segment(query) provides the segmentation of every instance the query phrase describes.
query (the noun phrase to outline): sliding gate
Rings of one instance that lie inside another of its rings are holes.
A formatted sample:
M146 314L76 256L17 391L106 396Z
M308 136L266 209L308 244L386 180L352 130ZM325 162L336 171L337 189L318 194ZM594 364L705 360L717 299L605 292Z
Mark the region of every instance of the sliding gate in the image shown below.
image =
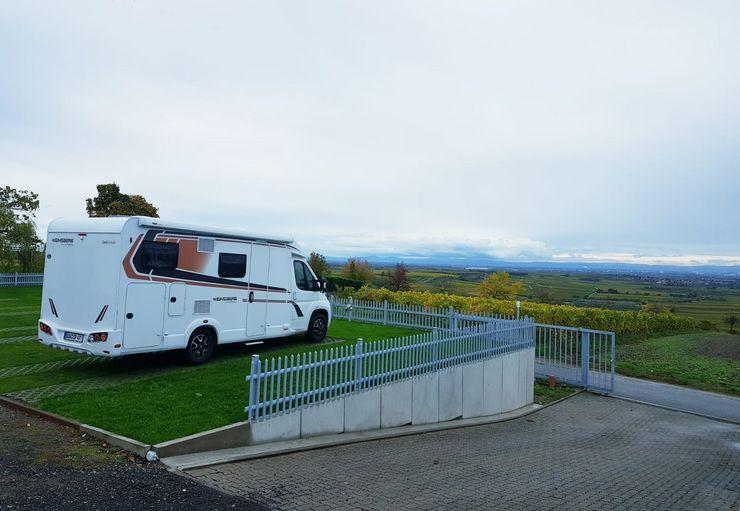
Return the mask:
M592 390L604 392L612 392L614 388L615 338L614 332L575 328L536 323L535 376L542 378L553 376L560 381Z

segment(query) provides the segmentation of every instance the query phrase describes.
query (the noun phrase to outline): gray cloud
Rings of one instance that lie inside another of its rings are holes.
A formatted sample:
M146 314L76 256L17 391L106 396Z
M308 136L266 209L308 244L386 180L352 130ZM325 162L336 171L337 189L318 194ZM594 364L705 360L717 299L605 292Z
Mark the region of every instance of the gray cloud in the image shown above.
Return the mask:
M464 249L508 259L549 259L564 253L574 258L672 254L692 260L740 254L738 141L740 133L739 5L734 2L599 2L468 2L308 3L222 2L215 6L188 2L126 3L26 2L0 5L0 165L4 182L41 193L41 228L54 216L84 215L84 198L93 194L96 183L116 180L128 192L142 193L160 207L163 217L287 233L330 254L448 251Z

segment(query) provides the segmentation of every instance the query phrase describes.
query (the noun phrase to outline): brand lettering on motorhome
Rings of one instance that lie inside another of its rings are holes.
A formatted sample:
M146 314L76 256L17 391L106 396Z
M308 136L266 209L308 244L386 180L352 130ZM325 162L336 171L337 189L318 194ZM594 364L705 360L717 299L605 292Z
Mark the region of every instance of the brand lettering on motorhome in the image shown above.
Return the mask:
M237 301L237 297L233 296L231 297L215 297L214 296L213 301L230 302L235 302Z
M71 244L75 241L71 238L53 238L52 241L56 243L69 244Z

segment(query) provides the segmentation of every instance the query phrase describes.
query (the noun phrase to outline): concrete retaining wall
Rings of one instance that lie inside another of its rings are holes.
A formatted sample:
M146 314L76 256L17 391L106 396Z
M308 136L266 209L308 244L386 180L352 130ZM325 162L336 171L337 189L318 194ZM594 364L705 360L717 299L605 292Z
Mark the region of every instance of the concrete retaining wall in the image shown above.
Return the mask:
M397 427L410 424L430 424L458 419L495 415L518 409L533 402L534 369L534 349L527 349L487 360L444 369L412 379L394 383L300 409L288 414L251 424L248 443L256 444L339 433Z

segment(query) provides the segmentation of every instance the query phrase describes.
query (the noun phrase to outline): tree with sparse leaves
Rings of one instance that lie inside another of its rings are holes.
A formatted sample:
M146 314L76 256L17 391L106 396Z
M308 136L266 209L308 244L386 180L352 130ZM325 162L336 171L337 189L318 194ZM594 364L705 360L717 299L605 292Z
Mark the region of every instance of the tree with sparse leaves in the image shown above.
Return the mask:
M367 283L371 281L373 277L373 271L368 261L366 260L361 260L357 258L349 258L342 270L342 276L347 279L358 280Z
M97 185L98 196L86 199L86 207L87 213L91 217L128 216L139 216L158 217L158 209L150 203L141 195L129 195L121 193L119 186L114 183Z
M0 188L0 271L14 271L27 272L40 271L43 267L43 253L39 250L40 242L36 234L36 227L34 221L35 212L39 206L38 194L27 190L17 190L8 186Z
M322 254L315 252L311 252L309 259L309 264L318 278L323 279L331 273L328 263L326 259Z
M534 296L540 303L551 304L557 303L557 300L551 291L547 289L537 289L533 294Z
M387 278L390 289L394 291L405 291L410 290L410 280L408 274L408 269L404 263L398 263L388 275Z
M482 297L499 299L504 300L513 300L518 295L522 293L525 287L523 283L519 281L513 281L508 272L496 272L485 277L478 287L478 294Z
M725 325L726 323L729 327L730 334L734 332L735 323L736 324L738 319L737 315L732 314L727 316L724 319Z

